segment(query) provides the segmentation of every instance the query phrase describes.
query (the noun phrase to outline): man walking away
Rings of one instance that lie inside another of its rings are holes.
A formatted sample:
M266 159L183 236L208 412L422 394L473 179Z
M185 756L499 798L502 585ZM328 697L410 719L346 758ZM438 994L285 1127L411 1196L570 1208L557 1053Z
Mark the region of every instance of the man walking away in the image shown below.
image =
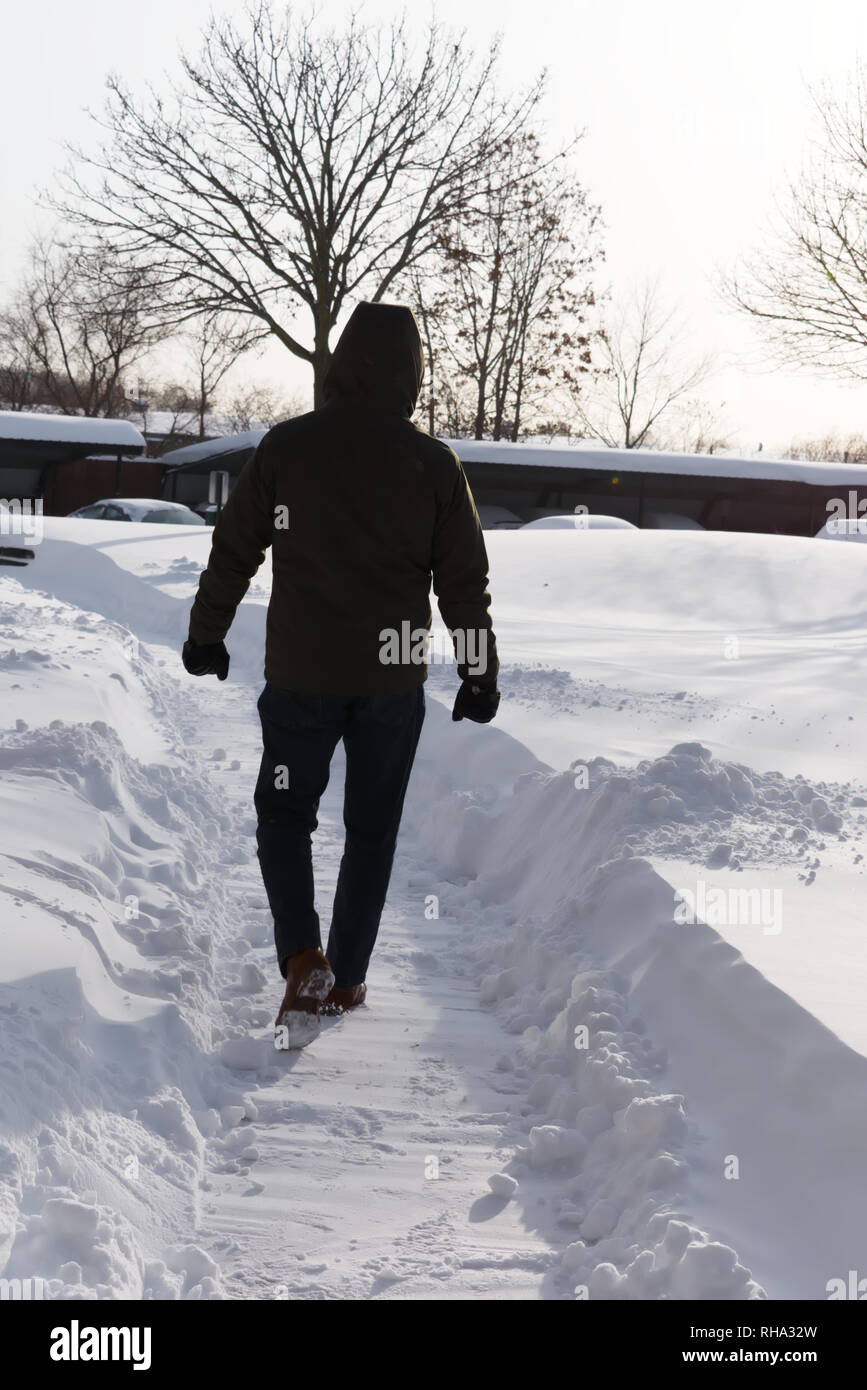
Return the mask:
M342 1012L364 1003L366 974L386 896L407 784L423 722L431 583L455 645L460 679L452 717L488 723L496 714L498 659L489 610L488 561L479 518L461 464L452 450L410 423L423 378L423 351L415 316L402 306L362 303L355 309L339 340L326 377L324 406L271 428L242 472L214 530L208 566L201 576L182 659L189 673L226 678L230 661L223 640L267 546L272 546L273 583L267 618L264 689L258 701L264 749L255 793L258 857L273 918L278 963L287 985L277 1019L277 1046L302 1047L319 1033L319 1011ZM322 948L314 895L311 841L335 746L342 738L346 756L344 818L346 835L326 952Z

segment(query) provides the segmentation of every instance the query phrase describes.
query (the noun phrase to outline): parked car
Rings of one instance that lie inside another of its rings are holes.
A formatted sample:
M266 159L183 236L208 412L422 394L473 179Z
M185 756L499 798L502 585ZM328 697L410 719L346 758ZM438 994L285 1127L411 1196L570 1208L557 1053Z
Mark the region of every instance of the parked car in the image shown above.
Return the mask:
M478 514L484 530L517 529L522 525L521 517L506 507L495 504L480 503L477 507Z
M206 525L204 518L183 504L150 498L140 499L111 498L101 500L71 512L69 516L80 518L195 526Z
M571 513L567 514L544 516L524 524L520 529L564 529L568 530L637 529L632 523L622 518L598 514L583 513L579 514Z
M847 518L830 518L816 534L816 538L867 542L867 517L862 516Z
M204 502L195 504L193 510L204 519L206 524L212 527L215 525L218 513L218 509L215 503L207 503Z
M9 545L0 543L0 565L7 566L23 566L29 563L34 557L34 551L30 548L19 544ZM5 502L0 501L0 541L9 536L21 537L23 533L20 516L15 513Z
M699 521L682 513L658 511L650 511L645 513L643 525L645 529L705 531L706 529Z

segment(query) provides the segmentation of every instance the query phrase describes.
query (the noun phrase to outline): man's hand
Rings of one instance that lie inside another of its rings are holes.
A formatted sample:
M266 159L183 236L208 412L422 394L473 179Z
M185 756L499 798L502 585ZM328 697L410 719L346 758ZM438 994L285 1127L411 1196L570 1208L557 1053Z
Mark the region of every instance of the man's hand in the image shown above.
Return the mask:
M204 644L198 644L189 639L185 642L182 652L182 661L187 672L195 676L214 674L222 681L226 679L229 672L230 656L223 642Z
M462 682L457 694L451 720L456 721L466 718L479 723L488 723L495 717L500 700L500 695L496 685L496 681L483 683L473 678L468 678Z

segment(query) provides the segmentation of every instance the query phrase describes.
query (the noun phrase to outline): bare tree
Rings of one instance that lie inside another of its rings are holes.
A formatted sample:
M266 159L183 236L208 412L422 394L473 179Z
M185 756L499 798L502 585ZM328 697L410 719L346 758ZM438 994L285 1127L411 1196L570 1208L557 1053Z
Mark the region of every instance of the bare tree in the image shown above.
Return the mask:
M729 448L729 434L720 421L718 410L707 400L697 395L687 395L674 405L671 411L652 432L652 447L694 454L713 454ZM725 402L720 402L719 410L724 408Z
M159 280L161 296L182 317L228 310L251 316L314 370L314 402L319 405L330 356L329 335L344 307L361 296L378 302L432 247L442 226L459 218L483 182L497 148L523 125L541 95L541 78L518 98L497 95L498 39L478 63L461 35L448 36L432 21L417 57L411 49L403 20L381 29L362 25L354 15L341 33L256 0L240 26L227 18L211 18L198 59L181 55L182 78L167 99L152 90L145 104L137 104L116 75L109 78L109 101L100 123L107 140L95 155L75 149L60 201L67 215L137 257L146 256ZM310 337L297 336L292 322L305 309L310 320Z
M161 449L174 445L179 436L186 441L197 432L197 401L188 383L178 382L170 382L148 387L139 382L135 395L127 397L129 411L144 433L148 432L150 412L171 416L169 427L160 430Z
M229 432L242 432L259 428L268 428L281 421L302 413L303 407L295 397L286 398L269 386L247 386L237 390L225 405L224 418Z
M539 404L548 412L557 383L575 383L590 367L591 334L585 323L594 301L591 272L601 250L596 237L598 209L591 207L563 152L545 161L534 133L525 131L503 142L483 188L461 218L442 227L434 290L416 278L414 290L432 370L427 383L430 419L436 414L434 395L458 407L459 421L480 439L489 431L495 439L519 437L524 411Z
M211 411L220 386L229 372L251 348L269 336L267 328L254 322L239 320L237 316L209 312L197 321L193 331L186 334L195 373L194 389L191 395L196 416L199 439L205 438L206 416Z
M426 416L429 434L439 433L454 439L473 436L476 404L468 376L460 370L448 340L453 327L455 304L442 280L438 278L433 267L414 267L409 289L423 344L425 363L425 376L419 399L419 406Z
M714 361L709 353L689 366L683 350L684 331L675 310L662 310L658 285L650 281L629 290L618 304L602 337L601 357L604 371L594 401L588 404L580 394L575 404L584 433L598 438L611 447L637 448L651 441L652 432L676 401L693 391L709 376Z
M127 413L135 417L147 434L149 416L153 411L171 415L170 427L160 432L166 444L181 436L197 435L200 440L206 438L208 417L216 407L219 389L228 374L251 348L268 336L267 330L231 315L209 314L197 319L190 330L177 336L186 349L190 376L174 381L145 384L139 379L135 393L127 396Z
M0 408L15 411L25 411L35 404L39 404L44 394L42 376L30 333L22 335L21 324L17 308L12 307L0 311Z
M778 224L771 229L771 249L745 258L733 272L720 275L719 288L726 301L756 319L777 359L830 375L861 379L867 375L867 70L859 67L848 90L839 95L828 87L811 92L819 120L819 136L797 182L790 182L784 206L776 208Z
M9 346L12 375L25 368L38 383L38 403L69 412L92 416L125 413L124 375L149 351L162 330L152 311L152 289L147 272L129 258L119 267L113 250L104 243L84 247L43 238L33 243L27 274L2 319L2 337Z
M867 463L867 439L856 434L843 439L831 432L823 437L799 440L793 443L779 456L804 461L822 461L857 464Z
M440 300L441 291L434 288L432 278L423 274L419 266L415 264L409 276L410 290L423 344L425 375L419 403L427 416L428 432L433 436L436 432L438 411L439 359L437 323L439 315L444 312L445 301ZM447 431L448 437L458 437Z

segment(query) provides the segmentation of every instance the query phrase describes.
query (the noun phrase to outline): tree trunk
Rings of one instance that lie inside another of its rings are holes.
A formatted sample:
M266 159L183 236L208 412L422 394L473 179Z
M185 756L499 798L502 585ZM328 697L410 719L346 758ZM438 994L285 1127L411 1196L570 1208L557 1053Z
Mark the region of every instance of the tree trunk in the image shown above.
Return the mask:
M329 337L332 324L330 312L320 303L315 312L314 346L312 361L314 380L314 409L319 409L324 403L324 384L332 356L329 345Z
M518 379L515 397L514 416L512 430L512 441L517 443L519 436L520 422L524 384L524 363L522 354L519 362L518 375Z
M421 319L425 342L428 376L428 431L431 436L435 436L436 412L436 381L435 356L430 326L427 313L422 308Z
M323 349L317 348L314 352L313 362L314 384L314 409L318 409L325 403L324 388L325 380L331 360L331 352L327 347Z
M436 412L436 383L435 356L429 316L423 298L418 280L412 282L418 309L419 326L423 342L424 363L428 384L428 399L427 403L428 433L435 437Z
M487 392L487 371L483 366L479 373L476 411L474 425L474 438L478 440L483 439L485 420L485 400Z

